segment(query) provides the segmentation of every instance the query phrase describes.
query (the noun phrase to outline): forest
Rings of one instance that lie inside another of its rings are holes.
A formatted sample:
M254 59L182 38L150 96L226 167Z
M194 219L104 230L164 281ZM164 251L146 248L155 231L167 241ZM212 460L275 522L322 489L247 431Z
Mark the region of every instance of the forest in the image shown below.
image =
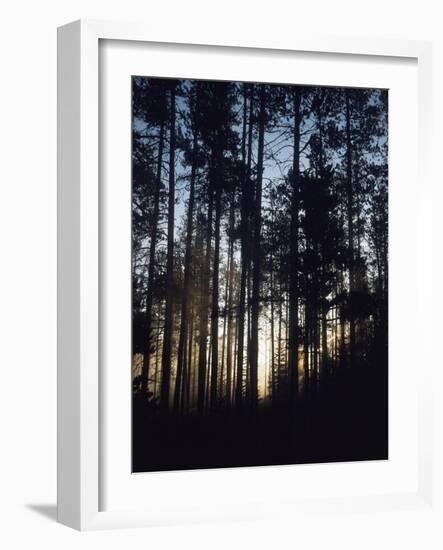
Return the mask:
M132 77L132 334L133 472L144 471L359 460L387 459L388 455L388 90L240 82Z

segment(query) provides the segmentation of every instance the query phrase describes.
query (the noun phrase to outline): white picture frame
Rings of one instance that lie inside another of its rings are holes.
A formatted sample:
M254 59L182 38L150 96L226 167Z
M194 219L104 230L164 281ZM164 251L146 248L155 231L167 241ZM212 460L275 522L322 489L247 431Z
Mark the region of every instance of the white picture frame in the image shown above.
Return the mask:
M429 43L420 42L303 36L268 40L264 37L225 37L222 29L218 36L206 37L203 28L200 35L187 36L185 29L164 33L161 28L127 23L92 21L78 21L60 28L58 35L58 221L58 297L58 522L81 530L194 522L209 520L260 517L290 514L295 504L283 494L280 504L253 503L243 515L233 504L231 514L222 509L179 509L170 515L163 509L127 508L124 503L117 509L102 511L100 507L101 454L100 375L99 340L100 335L99 290L100 262L99 214L100 206L99 181L99 40L195 45L203 49L208 46L227 47L233 50L249 48L285 52L292 51L354 56L384 56L394 58L412 58L418 65L418 187L420 198L419 242L424 243L431 233L430 177L431 79L431 47ZM418 488L410 493L332 498L313 497L303 504L304 510L352 509L373 510L430 506L432 501L431 390L431 361L426 361L418 376ZM420 259L421 281L429 274L431 250L422 246ZM430 288L419 288L421 313L427 315L431 300Z

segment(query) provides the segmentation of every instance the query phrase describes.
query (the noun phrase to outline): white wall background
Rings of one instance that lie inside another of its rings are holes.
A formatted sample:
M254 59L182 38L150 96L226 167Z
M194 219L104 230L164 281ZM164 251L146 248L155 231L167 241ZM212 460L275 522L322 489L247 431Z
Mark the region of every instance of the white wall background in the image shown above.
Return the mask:
M0 313L0 545L4 548L96 548L98 544L113 548L211 549L238 548L310 548L421 549L443 548L443 511L440 503L433 512L398 512L389 514L341 516L327 515L293 520L292 524L276 522L245 523L79 534L55 523L56 471L56 57L56 27L79 17L183 24L191 29L201 25L223 27L227 33L252 26L270 34L294 34L300 26L322 33L434 40L435 51L434 76L436 185L435 208L436 250L443 250L441 217L443 183L438 163L443 146L441 137L443 88L443 11L438 0L333 0L274 0L164 1L134 0L67 0L55 2L49 0L4 2L1 11L0 44L1 74L0 99ZM441 284L442 265L440 252L434 281ZM441 319L435 315L434 339L440 338ZM440 390L436 387L436 412L441 418ZM437 459L442 457L441 434L436 432L438 439ZM441 487L441 474L437 469L436 478ZM441 302L437 287L434 300Z

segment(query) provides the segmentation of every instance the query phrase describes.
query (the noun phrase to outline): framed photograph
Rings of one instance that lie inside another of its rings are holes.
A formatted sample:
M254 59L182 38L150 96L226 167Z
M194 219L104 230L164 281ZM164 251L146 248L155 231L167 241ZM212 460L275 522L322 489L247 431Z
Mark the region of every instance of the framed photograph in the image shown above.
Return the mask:
M59 28L58 100L59 222L58 493L59 521L78 530L283 516L323 510L373 510L430 506L432 489L431 462L431 351L422 318L430 314L429 248L423 245L430 236L429 175L431 49L428 43L299 36L276 43L263 38L233 39L166 34L134 24L79 21Z

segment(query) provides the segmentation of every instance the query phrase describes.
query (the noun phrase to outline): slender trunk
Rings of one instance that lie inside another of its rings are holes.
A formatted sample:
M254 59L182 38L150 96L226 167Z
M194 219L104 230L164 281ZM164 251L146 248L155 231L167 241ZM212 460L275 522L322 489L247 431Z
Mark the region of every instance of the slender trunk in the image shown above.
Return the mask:
M180 414L183 414L185 409L186 388L188 381L188 368L187 364L188 348L187 349L188 343L187 338L184 345L183 356L184 354L182 365L182 379L180 384L176 384L175 388L179 387L180 391L177 408L176 412L180 411ZM189 318L185 321L189 324L191 323L191 319ZM175 393L174 395L174 402L175 400Z
M204 263L201 276L201 300L200 317L199 340L198 371L198 410L199 414L203 414L205 406L206 396L206 382L207 374L206 370L207 360L208 328L209 287L210 268L212 233L213 202L211 186L209 184L208 197L208 215L207 220L205 254Z
M247 316L247 333L246 337L247 347L246 359L245 386L245 392L246 402L249 403L250 401L250 375L251 355L252 351L251 340L251 305L252 301L251 292L251 263L248 267L247 278L246 298Z
M164 138L164 121L162 118L160 129L157 163L156 183L154 195L154 205L153 218L150 239L149 264L146 300L145 320L146 332L146 345L143 356L142 377L142 394L146 395L148 390L149 370L151 349L152 329L153 286L155 273L155 263L156 249L158 234L159 208L161 183L162 165Z
M343 304L342 302L340 309L340 362L343 366L345 363L345 317ZM340 270L340 283L341 295L343 295L344 289L344 279L343 270Z
M217 180L215 192L215 211L214 250L212 288L211 334L212 346L211 363L211 377L210 394L211 408L214 409L217 405L217 388L218 366L219 359L218 355L218 333L219 311L219 273L220 251L220 230L221 208L221 193L220 182Z
M290 400L293 404L298 392L298 356L299 338L298 334L299 330L298 307L298 274L299 218L299 207L300 147L300 125L301 121L300 108L300 93L298 88L296 87L293 93L293 108L294 112L293 133L294 142L293 147L292 184L290 235L290 264L289 287L289 322L288 360L290 392Z
M270 303L271 313L270 311L271 319L271 328L270 326L271 334L271 393L272 393L271 397L273 402L275 401L276 393L276 383L275 360L275 329L274 324L275 320L274 309L275 309L274 302L275 298L274 283L274 257L271 251L270 272L270 290L271 298Z
M277 390L280 394L281 371L282 361L282 313L283 315L282 308L282 294L281 283L279 286L279 301L278 316L279 320L278 333L278 353L277 376Z
M254 413L257 407L258 391L258 363L259 341L258 335L259 329L260 282L261 276L261 227L262 217L261 213L262 203L262 193L263 173L265 118L265 85L260 85L260 103L258 127L258 145L257 168L257 175L255 199L253 261L251 319L251 343L250 384L250 394L251 412Z
M313 310L312 314L313 332L313 365L315 380L318 381L319 369L318 353L319 351L319 288L318 249L318 245L315 241L313 245L314 259L313 273L314 287Z
M186 375L185 393L186 405L186 411L189 415L191 396L191 390L194 378L193 371L193 365L192 361L193 355L193 346L194 324L194 312L192 307L190 314L190 323L188 341L188 353Z
M355 210L356 214L356 222L357 244L356 256L359 260L361 256L361 244L363 237L362 225L361 214L362 206L360 185L359 164L359 160L358 157L356 163L354 160L354 175L355 197L356 206ZM354 154L354 159L358 155Z
M233 342L234 340L234 354L232 374L231 399L230 397L231 405L233 401L234 403L235 392L236 390L235 385L237 369L237 355L238 343L238 339L234 337ZM238 319L233 318L233 334L235 335L237 334L238 326Z
M240 285L239 302L238 325L237 363L235 403L238 409L241 405L243 390L244 339L245 335L246 289L247 277L249 266L249 223L250 177L252 153L252 132L253 126L252 122L253 102L254 87L251 84L250 91L249 110L248 151L247 166L246 163L246 129L247 107L247 98L246 87L244 91L243 119L242 159L243 165L242 191L241 206L241 266Z
M155 362L154 381L153 396L154 400L157 396L157 384L158 380L159 362L159 355L158 350L159 352L160 338L160 328L158 325L156 333L156 341Z
M355 356L355 323L352 300L353 296L355 279L354 268L354 238L353 215L353 200L352 177L352 151L351 128L350 95L349 89L345 89L346 116L346 163L347 171L346 175L347 189L347 211L349 251L349 311L350 333L350 353L351 365L353 364Z
M309 378L310 374L309 357L309 335L310 331L309 314L309 308L306 296L306 301L304 311L304 322L303 345L303 351L304 379L304 383L305 391L309 389ZM305 288L307 288L307 274L305 277Z
M180 331L177 356L177 374L174 397L174 411L178 412L181 388L183 368L185 357L185 343L187 338L188 324L189 295L191 279L191 249L193 233L193 214L195 198L195 184L196 176L197 156L198 138L196 129L194 128L191 175L189 199L187 213L186 241L183 292L182 298Z
M165 319L163 343L162 366L162 376L160 402L160 407L163 413L167 413L169 408L170 379L171 375L171 358L172 336L173 310L173 290L174 276L173 272L174 266L174 226L175 204L175 146L176 134L175 136L176 113L175 86L172 86L170 94L170 137L169 160L169 175L168 208L167 255L166 270L166 294Z
M192 401L192 407L194 408L197 403L197 397L198 379L197 372L195 367L198 350L198 344L197 339L195 336L197 324L195 319L192 334L192 343L193 341L192 350L192 393L191 397Z
M325 270L326 258L326 251L325 236L323 232L320 240L321 248L321 264L319 277L320 285L319 291L320 305L319 311L321 327L321 366L322 372L326 372L328 361L327 336L327 314L328 310L327 295ZM319 172L321 185L326 189L327 183L325 179L323 142L323 122L322 109L320 104L318 114L319 140ZM323 214L328 216L328 213Z
M221 363L220 381L219 388L219 400L223 399L224 378L225 374L225 365L226 347L227 349L226 342L227 321L228 313L228 304L229 282L230 256L228 251L227 267L226 269L225 282L224 299L223 297L224 308L223 323L222 340Z
M234 212L234 199L231 200L229 223L230 231L229 242L229 257L228 262L229 266L228 275L229 284L227 310L227 346L226 369L226 403L229 408L231 404L232 380L232 336L233 316L232 312L233 302L233 287L234 265Z
M328 358L327 335L327 309L323 304L321 314L321 326L322 342L321 346L322 350L322 368L323 372L327 372L328 362Z
M289 373L288 369L289 361L289 309L289 297L287 293L286 292L285 303L285 371L287 376L289 381ZM288 284L287 287L288 289Z
M304 314L304 332L303 336L304 370L304 381L305 391L309 391L309 385L312 363L310 363L310 341L311 319L311 305L309 297L309 290L310 286L309 273L305 271L303 280L305 297ZM309 243L306 237L304 251L307 255L309 248Z
M206 379L205 400L205 409L207 410L209 409L210 401L210 375L211 371L212 355L212 340L211 338L209 345L209 349L207 357Z

